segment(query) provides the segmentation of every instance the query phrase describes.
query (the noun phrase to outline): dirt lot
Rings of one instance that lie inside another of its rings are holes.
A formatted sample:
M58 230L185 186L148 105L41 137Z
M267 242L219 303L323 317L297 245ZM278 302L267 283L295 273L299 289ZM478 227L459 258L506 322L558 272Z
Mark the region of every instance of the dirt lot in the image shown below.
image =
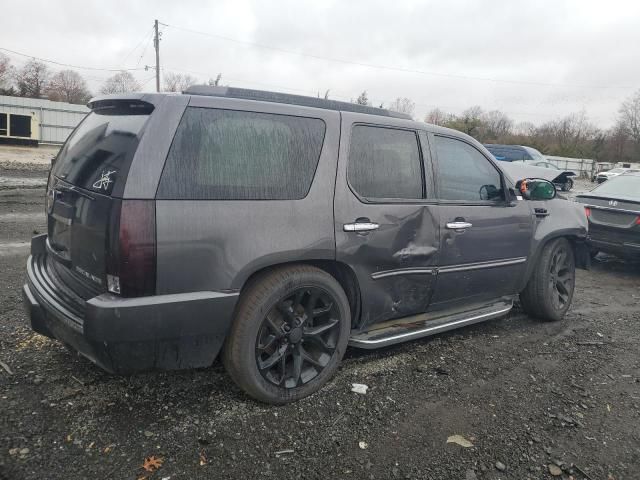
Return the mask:
M45 229L42 168L18 169L0 170L0 438L0 479L115 479L276 478L541 479L545 478L604 479L640 479L640 265L599 257L591 272L579 271L574 305L564 322L541 324L517 311L506 318L376 352L350 350L336 378L322 392L291 406L272 408L251 401L233 385L219 364L197 371L146 374L129 377L112 376L67 351L62 345L33 333L26 324L20 293L31 234ZM142 469L144 459L153 455L163 461L159 469L151 474ZM352 382L367 384L370 388L365 396L350 391ZM462 435L473 447L447 442L449 435Z

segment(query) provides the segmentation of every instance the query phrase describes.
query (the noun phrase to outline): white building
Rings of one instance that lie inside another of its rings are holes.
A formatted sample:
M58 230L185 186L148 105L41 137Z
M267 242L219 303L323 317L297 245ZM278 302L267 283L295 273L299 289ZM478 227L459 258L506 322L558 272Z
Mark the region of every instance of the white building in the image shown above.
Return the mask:
M90 110L85 106L40 99L6 96L0 95L0 143L22 144L26 145L49 144L62 144L73 130Z

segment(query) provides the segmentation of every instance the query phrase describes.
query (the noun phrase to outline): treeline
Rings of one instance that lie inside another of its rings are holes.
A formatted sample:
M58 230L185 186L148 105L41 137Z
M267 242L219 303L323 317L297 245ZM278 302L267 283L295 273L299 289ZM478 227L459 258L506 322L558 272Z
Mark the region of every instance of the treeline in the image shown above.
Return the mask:
M86 81L78 72L68 69L53 71L44 63L34 59L29 61L19 68L12 65L9 57L0 53L0 95L5 95L47 99L75 104L85 104L93 95L88 86ZM120 71L107 78L99 89L99 93L105 94L135 92L140 91L143 87L129 71ZM179 74L171 72L163 72L163 91L174 92L181 91L198 82L196 78L186 74ZM215 78L208 81L209 85L219 85L221 80L221 73Z
M602 162L640 162L640 89L620 105L615 125L607 130L599 128L590 121L584 112L575 113L538 125L529 122L517 123L506 114L498 110L487 111L478 106L471 107L458 115L446 112L437 108L430 111L424 119L425 122L458 130L470 135L482 143L510 144L531 146L548 155L595 159ZM414 117L415 105L410 99L400 97L387 104L378 106L407 114ZM363 91L353 102L365 105L374 104L369 100L367 91Z

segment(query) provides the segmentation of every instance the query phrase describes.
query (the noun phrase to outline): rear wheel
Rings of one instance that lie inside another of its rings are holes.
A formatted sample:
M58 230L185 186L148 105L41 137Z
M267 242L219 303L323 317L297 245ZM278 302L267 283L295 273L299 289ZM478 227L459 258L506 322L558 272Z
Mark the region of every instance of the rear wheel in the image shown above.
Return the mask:
M544 321L557 321L563 318L571 304L575 286L575 261L572 248L568 240L563 237L550 242L544 247L527 285L520 295L521 302L525 311L530 315Z
M346 295L338 282L328 273L311 266L300 265L291 267L282 267L260 275L251 281L242 294L231 330L224 349L223 358L226 370L239 387L255 399L272 404L284 404L303 398L317 391L333 376L346 349L350 328L350 308Z

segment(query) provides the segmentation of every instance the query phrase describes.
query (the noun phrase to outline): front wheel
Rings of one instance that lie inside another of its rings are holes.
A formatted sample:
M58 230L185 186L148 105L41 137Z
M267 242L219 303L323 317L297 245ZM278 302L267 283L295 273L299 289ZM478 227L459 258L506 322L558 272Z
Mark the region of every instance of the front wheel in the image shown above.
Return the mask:
M223 359L226 370L238 386L255 399L272 404L283 404L298 400L319 390L335 373L346 349L350 330L350 307L345 293L336 279L326 272L311 266L299 265L278 268L258 276L250 282L242 294L223 354Z
M568 240L563 238L550 241L545 245L526 287L520 294L520 299L525 312L532 316L544 321L557 321L563 318L571 304L575 286L575 262L573 250Z

